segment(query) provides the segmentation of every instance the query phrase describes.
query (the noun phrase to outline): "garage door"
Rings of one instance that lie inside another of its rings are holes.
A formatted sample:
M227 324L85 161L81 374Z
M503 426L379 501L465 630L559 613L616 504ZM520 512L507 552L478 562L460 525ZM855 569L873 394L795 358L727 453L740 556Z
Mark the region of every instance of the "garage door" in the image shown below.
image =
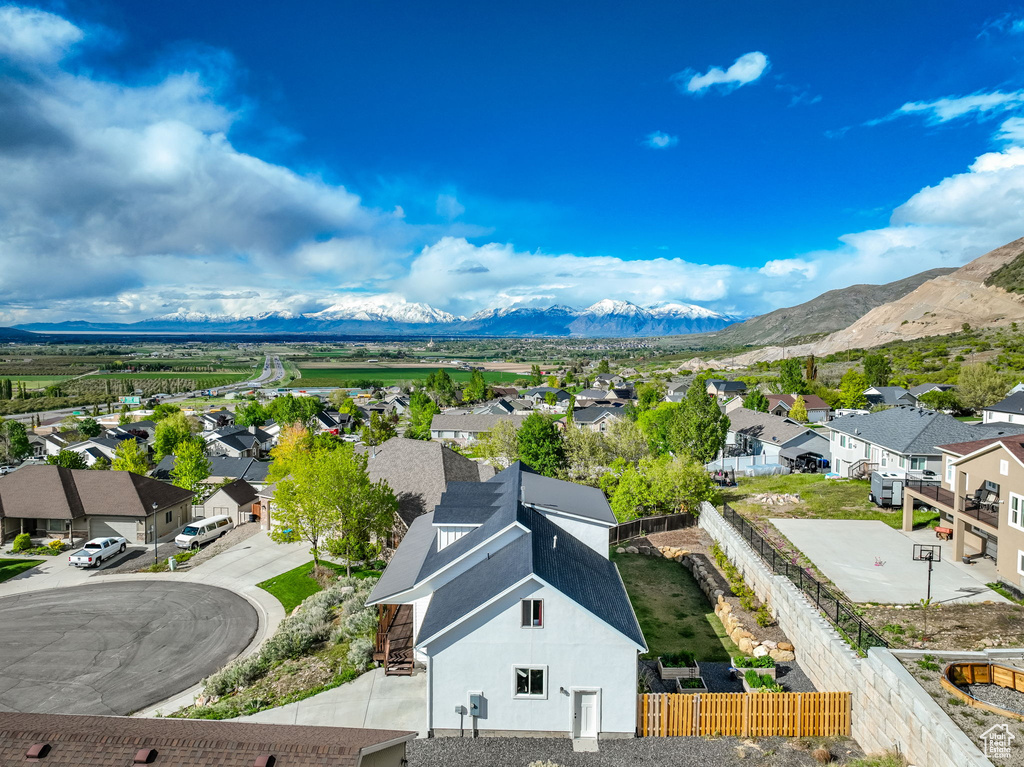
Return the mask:
M90 518L90 538L116 536L123 537L130 543L137 543L137 521L133 518L109 516L96 516Z

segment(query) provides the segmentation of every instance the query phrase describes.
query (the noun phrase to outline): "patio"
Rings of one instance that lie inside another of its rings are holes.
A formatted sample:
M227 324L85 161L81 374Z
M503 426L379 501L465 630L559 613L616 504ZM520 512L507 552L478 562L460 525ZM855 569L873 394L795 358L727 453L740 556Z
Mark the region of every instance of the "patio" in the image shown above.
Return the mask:
M928 564L912 559L913 543L941 544L942 561L935 563L932 576L932 603L1007 601L984 584L996 580L994 562L979 559L972 566L954 562L951 543L938 540L930 528L906 533L898 531L879 521L846 520L794 519L775 518L770 521L831 580L854 602L872 602L896 604L916 604L926 596Z

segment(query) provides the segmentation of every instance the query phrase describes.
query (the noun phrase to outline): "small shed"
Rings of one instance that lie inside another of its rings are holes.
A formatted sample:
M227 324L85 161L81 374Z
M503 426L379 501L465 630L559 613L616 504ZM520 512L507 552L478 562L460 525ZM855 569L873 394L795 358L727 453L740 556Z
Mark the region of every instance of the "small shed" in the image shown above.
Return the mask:
M203 503L203 513L205 517L228 515L238 524L250 521L250 515L255 514L258 518L260 511L260 506L257 491L247 482L243 479L238 479L220 488Z

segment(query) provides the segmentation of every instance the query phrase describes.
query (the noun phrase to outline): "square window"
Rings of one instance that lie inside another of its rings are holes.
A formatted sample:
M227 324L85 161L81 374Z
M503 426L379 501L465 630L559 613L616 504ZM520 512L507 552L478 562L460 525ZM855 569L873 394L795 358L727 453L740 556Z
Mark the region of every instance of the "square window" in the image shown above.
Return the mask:
M537 599L524 599L521 603L521 626L525 628L536 628L543 627L543 600Z
M515 697L546 698L546 667L514 667Z

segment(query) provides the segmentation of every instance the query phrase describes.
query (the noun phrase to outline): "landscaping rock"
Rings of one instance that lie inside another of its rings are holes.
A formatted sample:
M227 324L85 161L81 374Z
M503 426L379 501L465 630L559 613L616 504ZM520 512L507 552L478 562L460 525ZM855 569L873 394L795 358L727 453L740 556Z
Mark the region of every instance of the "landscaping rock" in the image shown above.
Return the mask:
M618 554L623 554L627 552L626 548L622 547L618 547L616 550L617 555Z
M772 640L764 640L760 643L766 647L770 650L777 649L778 643Z
M773 658L777 662L791 662L795 660L795 655L793 652L776 649L769 652L768 655Z
M639 546L639 553L646 556L650 556L651 552L651 547L647 546Z
M791 652L795 650L795 646L788 642L779 642L776 648L782 651L787 651Z
M629 546L625 548L625 552L629 554L638 554L639 552L638 548L634 546Z
M770 649L762 644L758 644L753 650L752 653L754 657L762 657L770 655Z
M749 654L753 651L753 646L749 638L745 637L741 637L736 643L740 651L745 654Z

